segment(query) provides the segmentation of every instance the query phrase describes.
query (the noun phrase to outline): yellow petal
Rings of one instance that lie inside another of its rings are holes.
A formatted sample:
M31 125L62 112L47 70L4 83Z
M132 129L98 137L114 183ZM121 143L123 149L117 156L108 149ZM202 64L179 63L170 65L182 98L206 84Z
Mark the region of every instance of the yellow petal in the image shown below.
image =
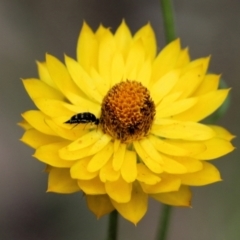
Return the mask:
M194 96L198 96L203 95L209 92L216 91L218 88L220 79L220 75L212 74L206 74L201 84L198 88L194 93Z
M52 87L41 81L40 80L31 78L32 79L26 79L22 81L26 90L31 98L31 99L42 98L47 98L59 100L64 100L64 96L58 91Z
M22 114L22 116L32 127L41 132L48 135L52 135L56 136L57 135L46 123L47 116L42 113L42 112L35 110L31 110Z
M165 172L173 174L182 174L187 172L187 168L179 162L166 156L162 155L162 156L164 163L163 162L162 167L164 171Z
M175 68L181 68L185 67L189 64L190 60L190 58L188 48L184 48L186 49L181 50L177 58L177 60L175 64Z
M188 173L196 172L201 170L203 168L202 161L196 160L195 158L185 157L174 157L173 159L182 165L186 168Z
M161 178L160 177L156 175L147 168L143 163L139 163L138 165L137 163L137 180L144 183L148 185L153 185L161 181Z
M37 60L37 64L39 77L41 80L43 82L55 89L58 89L57 85L55 84L50 75L48 70L46 62L38 62ZM59 94L61 94L60 92Z
M33 100L38 109L42 111L42 113L43 113L52 118L64 115L68 116L72 116L75 114L74 112L67 109L66 107L66 103L63 102L58 100L45 98L38 98Z
M54 82L57 86L60 91L61 91L64 96L65 94L66 89L67 90L76 94L77 95L82 95L81 91L78 88L71 78L71 77L64 64L61 62L56 58L55 57L48 54L46 54L46 61L47 67L49 71L50 75ZM70 99L69 99L70 101L72 100Z
M171 92L171 93L178 92L182 92L181 97L181 99L187 98L187 97L191 96L201 83L205 75L204 76L205 72L204 69L202 65L198 66L195 66L197 67L191 69L182 75L180 77L178 81L175 85Z
M149 58L143 63L143 64L140 70L139 71L137 76L137 80L142 83L143 86L149 86L149 84L151 77L152 68L152 64Z
M124 58L122 54L123 53L117 52L113 55L113 57L111 66L111 70L110 85L113 86L123 80L125 68Z
M86 195L86 198L88 207L97 217L98 218L102 217L102 216L111 212L114 210L114 207L111 202L108 196L109 195Z
M25 130L28 130L34 128L25 120L20 121L22 122L20 122L16 124Z
M106 134L104 134L97 142L90 146L79 150L73 151L69 151L67 146L59 150L59 155L62 159L69 160L75 160L80 159L85 157L90 156L100 151L111 141L111 137Z
M151 133L157 135L161 137L173 139L194 140L192 141L206 140L211 138L215 136L215 132L209 127L203 124L198 123L186 121L187 122L181 121L168 120L166 121L162 119L163 120L159 121L159 125L154 124L151 129Z
M113 143L110 142L110 143L101 150L94 155L90 161L87 168L89 172L94 172L101 169L108 161L112 155L113 153Z
M111 201L113 205L116 209L122 216L123 217L128 220L135 224L135 225L140 221L147 211L148 203L148 195L144 193L139 184L135 183L132 190L131 199L129 202L125 203L121 203L117 202L112 199L111 200Z
M59 143L54 143L42 146L38 148L35 152L33 156L39 160L43 162L52 166L62 168L70 167L75 163L71 161L66 161L60 158L57 151L67 144L67 142L57 142Z
M155 104L158 105L158 104L172 89L178 80L180 75L180 71L178 70L173 70L171 71L170 71L157 80L150 88L151 96Z
M152 172L157 173L161 173L163 171L162 166L151 158L145 151L141 146L138 141L134 141L133 144L135 149L137 153L140 157L141 159Z
M176 63L178 57L181 50L180 45L180 40L178 39L173 41L165 47L164 48L158 55L155 59L153 65L153 74L152 78L153 82L157 81L158 79L174 68L174 66Z
M117 47L118 50L123 53L123 56L125 60L131 43L132 42L132 38L131 33L129 29L124 20L123 20L121 24L118 28L114 36Z
M93 32L84 20L84 22L78 39L77 48L77 57L78 61L85 70L88 71L92 68L90 67L97 67L97 61L98 47L98 43L94 33Z
M159 163L163 163L163 161L161 155L156 149L152 143L148 138L145 138L141 140L140 139L139 143L142 148L150 158Z
M189 188L188 187L183 185L184 186L181 186L179 190L174 192L164 193L156 194L152 194L151 197L152 197L156 200L169 205L178 206L184 206L188 207L191 206L191 202L192 194Z
M120 141L116 140L114 142L114 148L115 146L113 157L113 169L116 171L120 170L121 167L123 163L125 155L126 150L126 146L128 145L124 144L121 144ZM119 145L119 146L116 145L120 144Z
M100 74L103 78L108 84L108 86L110 86L111 80L111 67L113 56L117 49L116 47L116 43L113 35L108 28L106 30L99 40L99 44L98 61L98 69Z
M62 141L62 138L56 136L52 136L44 134L40 132L35 129L30 129L26 131L20 140L31 147L36 149L43 145L46 145L54 142L58 142Z
M209 64L210 60L210 56L202 58L201 58L194 60L190 62L189 63L183 70L184 70L183 73L185 73L199 66L201 66L203 70L203 75L205 75L207 71Z
M228 141L224 139L218 138L215 138L211 139L204 141L205 147L206 145L206 150L203 152L194 156L195 158L203 160L209 160L213 159L218 158L227 154L234 150L234 148L232 144Z
M210 127L215 131L216 135L216 137L218 137L224 139L228 141L231 141L235 136L230 133L229 131L222 127L214 125L209 125L209 127Z
M99 177L94 178L89 180L78 180L78 184L82 191L86 194L93 195L106 194L106 192L104 184L100 181Z
M172 142L171 141L163 140L153 135L151 135L148 137L151 142L156 149L161 152L169 155L178 156L185 156L190 155L190 151L181 147L182 146L177 146L177 144L172 144Z
M156 118L166 118L171 117L177 114L179 114L189 109L195 105L197 103L198 99L196 98L189 98L185 99L182 99L177 101L173 103L168 105L168 106L162 108L159 106L158 110L157 108Z
M144 183L141 183L142 188L145 193L150 194L154 194L167 192L178 191L181 185L181 181L179 178L175 177L167 176L169 177L166 177L162 178L162 180L154 185L148 185Z
M223 90L219 90L210 92L204 95L198 97L198 100L196 104L191 108L184 112L177 115L173 116L173 119L176 119L184 121L199 121L203 119L212 113L219 107L220 107L228 95L229 89L225 89Z
M51 168L49 174L48 183L48 187L47 192L52 192L64 194L74 193L75 192L80 191L80 189L78 185L76 180L72 179L69 172L69 169L61 168Z
M136 152L127 150L125 154L124 160L121 169L121 173L122 177L125 181L129 183L135 181L135 180L137 176L137 166L136 168L137 163Z
M156 55L156 41L155 34L150 24L151 23L148 23L135 33L133 40L136 41L139 39L141 39L143 43L143 45L148 56L153 60Z
M65 62L68 70L73 80L76 85L80 89L86 94L89 99L97 103L101 103L102 99L102 97L98 91L97 92L96 86L95 86L93 81L89 75L81 66L78 62L71 58L67 56L65 56ZM75 93L72 91L71 91L71 92Z
M109 182L116 181L118 178L119 180L120 175L120 171L115 171L113 168L112 160L109 160L100 170L99 176L102 182L111 181Z
M131 45L126 61L125 68L125 74L124 79L133 80L137 79L137 75L144 63L145 59L145 53L142 41L139 38L139 40L135 42Z
M78 139L67 146L67 150L71 151L75 151L92 145L98 141L102 136L103 134L98 131L93 130L93 131L88 132L85 134L84 134L79 138Z
M203 166L202 170L198 171L198 172L179 175L180 180L181 178L182 184L193 186L200 186L210 184L216 182L221 181L220 173L219 172L216 167L209 163L202 161Z
M110 197L112 199L119 203L125 203L130 201L131 197L132 187L132 183L128 183L125 181L120 177L118 180L111 182L106 182L105 184L105 188L107 193Z
M87 167L91 158L88 157L80 160L73 164L70 171L71 175L72 178L74 179L87 180L95 178L98 175L98 171L94 172L89 172L87 169Z

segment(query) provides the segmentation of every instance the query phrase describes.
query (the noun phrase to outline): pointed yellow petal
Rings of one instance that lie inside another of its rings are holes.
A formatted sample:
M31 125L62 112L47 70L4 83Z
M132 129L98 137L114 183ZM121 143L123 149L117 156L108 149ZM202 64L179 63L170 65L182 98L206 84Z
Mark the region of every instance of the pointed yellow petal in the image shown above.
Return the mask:
M143 43L143 45L148 56L153 60L156 55L156 49L157 51L156 42L155 34L150 24L151 23L148 23L135 33L133 40L136 41L139 39L141 39Z
M22 114L22 116L32 127L41 132L45 134L50 135L56 136L57 135L46 123L47 116L42 113L42 112L35 110L31 110Z
M80 159L85 157L90 156L100 151L106 146L107 146L110 141L111 141L111 137L109 135L105 134L97 141L92 145L79 150L73 151L69 151L67 147L62 148L59 152L59 156L63 159L68 160L75 160Z
M42 146L38 148L35 152L33 156L39 160L43 162L52 166L62 168L70 167L75 163L72 161L66 161L60 158L58 154L58 150L60 149L68 143L69 142L57 142L59 143L54 143Z
M188 186L181 186L179 190L175 192L164 193L156 194L152 194L151 197L152 197L156 200L169 205L178 206L184 206L188 207L191 206L191 202L192 194Z
M203 168L202 161L196 160L195 158L183 157L174 157L173 159L182 165L186 168L188 173L196 172L201 170Z
M231 141L235 136L230 133L229 131L222 127L214 125L209 125L209 127L210 127L215 131L216 135L216 137L218 137L224 139L228 141Z
M110 159L106 164L106 165L101 168L100 171L99 176L102 182L110 181L111 182L118 180L120 176L120 171L115 171L113 168L112 160Z
M124 77L125 67L124 58L122 54L123 53L117 52L113 55L113 57L111 65L111 78L110 85L113 86L123 80L125 80Z
M72 179L69 172L69 168L65 169L61 168L51 168L50 173L49 171L48 186L47 192L52 192L64 194L74 193L75 192L80 191L80 189L78 185L76 180Z
M160 177L156 175L147 168L143 163L139 163L138 165L137 163L137 180L144 183L148 185L153 185L161 181L161 178Z
M127 25L124 20L123 20L121 24L118 28L114 36L117 47L118 50L123 53L123 56L125 60L131 43L132 42L132 38L131 33Z
M203 119L212 113L219 107L220 107L228 95L229 89L225 89L223 90L219 90L210 92L204 95L198 97L198 102L191 108L184 112L177 115L173 116L173 119L176 119L184 121L199 121Z
M142 85L147 87L148 85L149 87L149 83L151 78L152 67L152 64L149 58L143 63L143 65L139 71L138 75L137 76L137 80L142 83Z
M165 47L164 48L158 55L155 59L153 65L153 74L152 79L154 83L156 81L168 72L173 69L178 57L181 50L180 41L179 39L173 41Z
M184 99L190 96L191 96L201 83L205 75L204 67L201 64L200 66L196 66L196 67L191 69L182 75L180 77L178 81L175 85L171 92L171 93L178 92L182 92L181 97L181 99Z
M193 140L193 141L206 140L211 138L215 136L215 132L209 127L203 124L192 122L187 121L185 122L171 120L167 121L161 120L158 125L155 124L152 126L151 133L157 135L161 137L173 139Z
M139 141L138 141L140 145L142 148L150 158L159 163L163 163L163 161L161 155L156 149L152 143L148 138L145 138L143 139Z
M93 195L106 194L106 192L104 184L100 181L99 177L94 178L89 180L78 180L78 184L82 191L86 194Z
M58 100L45 98L38 98L33 100L38 109L43 113L52 118L65 115L67 116L71 116L75 114L73 111L69 110L66 107L66 103L63 102Z
M220 79L220 75L212 74L206 74L201 84L193 95L196 96L204 95L205 94L209 92L216 91L218 88Z
M165 172L173 174L182 174L187 172L187 168L179 162L166 156L162 155L162 158L164 162L162 165L162 167L164 171Z
M102 97L96 88L93 81L89 75L81 66L78 62L71 58L67 56L65 56L65 62L68 70L73 80L77 87L75 88L78 88L87 95L89 99L98 103L101 103L102 99ZM70 88L69 90L74 93Z
M227 154L234 150L234 148L232 144L228 141L224 139L218 138L215 138L211 139L204 141L205 147L206 145L206 150L203 152L194 156L195 158L203 160L209 160L213 159L218 158Z
M48 70L46 62L39 62L37 61L38 72L40 80L45 83L51 87L55 89L58 89L57 85L55 84L50 75Z
M95 178L98 174L98 171L94 172L89 172L87 169L87 167L91 158L89 157L82 159L73 164L70 171L71 175L72 178L74 179L87 180Z
M133 80L137 79L137 75L140 70L142 67L145 60L145 53L142 41L139 38L139 40L135 42L132 44L127 57L125 66L126 70L125 69L125 74L124 78L129 80Z
M188 98L186 99L182 99L177 101L173 103L168 105L168 106L161 108L160 109L160 105L157 111L156 116L157 119L162 118L166 118L171 117L177 114L179 114L189 109L195 105L198 101L198 98Z
M116 47L116 43L113 35L110 31L108 28L99 40L99 44L98 61L98 69L100 74L103 78L108 84L108 86L110 86L111 80L111 66L113 57L117 49Z
M150 185L143 183L141 183L142 188L145 193L150 194L154 194L166 192L178 191L181 185L181 181L179 178L175 177L168 176L163 178L162 179L162 180L154 185Z
M31 98L32 99L41 98L47 98L59 100L64 100L64 96L58 91L45 83L44 82L37 79L36 79L30 78L32 79L26 79L22 81L26 90Z
M184 48L186 49L181 50L177 58L177 60L175 64L175 68L181 68L185 67L189 64L190 60L190 58L188 48Z
M67 90L74 93L78 95L82 95L81 91L78 88L71 78L70 74L69 74L65 65L56 58L55 57L48 54L46 54L46 61L47 67L49 71L50 75L54 82L57 86L60 91L61 91L64 96L65 94L66 89ZM72 100L70 99L69 99L70 101Z
M88 207L97 217L98 218L102 217L102 216L111 212L115 209L114 208L108 196L109 195L86 195L86 198Z
M110 143L97 153L93 156L89 163L87 169L89 170L87 171L94 172L100 170L108 161L112 155L113 153L113 143L110 142Z
M174 70L170 71L160 78L154 83L150 89L152 99L156 105L170 92L178 80L179 79L180 71L178 70Z
M125 181L129 183L135 181L135 180L137 176L137 166L136 168L137 163L136 152L127 150L125 154L124 160L121 169L121 173L122 177Z
M97 67L97 61L98 47L98 43L94 33L93 33L91 29L87 24L88 23L84 22L78 39L77 48L77 57L78 61L85 70L88 71L92 68L90 67Z
M178 175L182 182L182 184L193 186L201 186L209 184L216 182L221 181L220 173L219 172L216 167L209 163L202 161L203 166L202 170L199 171L194 173L190 173L181 175Z
M67 150L71 151L75 151L92 145L98 141L103 135L102 132L93 130L94 131L87 132L87 133L83 135L75 141L70 144L67 146Z
M113 169L116 171L120 170L121 167L123 163L125 155L126 150L126 146L128 145L124 144L121 144L120 141L116 140L114 142L114 146L116 150L114 151L113 158ZM118 143L119 145L117 148Z
M132 187L132 183L128 183L125 181L120 177L119 179L113 182L106 182L105 185L106 191L110 198L119 203L125 203L130 201L131 197Z
M151 171L155 173L161 173L163 170L161 165L150 157L141 146L139 142L138 141L134 141L133 144L135 149L137 153L140 157L142 160Z
M151 135L148 137L151 142L156 149L161 152L169 155L178 156L186 156L190 154L190 152L189 151L185 149L175 145L170 142L172 141L163 140L153 135Z
M62 138L56 136L52 136L44 134L40 132L35 129L30 129L26 131L20 140L31 147L36 149L43 145L46 145L55 142L59 142L63 140Z
M148 203L148 195L144 193L139 184L135 183L134 184L130 201L126 203L119 203L111 199L112 204L123 217L128 220L135 224L135 225L140 221L147 211Z

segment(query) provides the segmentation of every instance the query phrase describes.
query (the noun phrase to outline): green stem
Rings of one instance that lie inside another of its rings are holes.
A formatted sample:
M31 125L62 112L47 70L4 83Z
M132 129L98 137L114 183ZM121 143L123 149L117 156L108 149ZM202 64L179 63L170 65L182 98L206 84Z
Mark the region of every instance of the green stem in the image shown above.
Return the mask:
M114 211L110 213L109 218L108 234L108 236L107 240L117 240L117 233L118 217L118 213L115 209Z
M173 9L171 0L160 0L161 7L163 18L164 27L165 33L166 42L168 43L176 39L176 37L174 25Z
M165 240L167 239L167 235L170 219L171 210L172 210L171 206L167 205L163 205L162 213L161 217L161 221L160 223L158 235L156 239L157 240Z

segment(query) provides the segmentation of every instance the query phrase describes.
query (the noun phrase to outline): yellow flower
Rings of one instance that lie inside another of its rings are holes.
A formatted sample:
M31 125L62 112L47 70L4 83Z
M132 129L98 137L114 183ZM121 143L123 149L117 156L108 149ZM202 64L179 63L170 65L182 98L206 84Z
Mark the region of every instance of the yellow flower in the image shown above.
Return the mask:
M21 114L24 120L20 124L26 131L21 140L35 149L34 157L47 164L48 180L48 192L67 193L82 191L86 197L88 206L99 218L115 209L125 218L135 224L144 216L147 210L148 196L164 203L177 206L190 206L191 194L188 186L201 186L222 180L218 171L209 161L222 156L232 151L233 147L229 141L234 137L222 127L198 123L217 109L227 97L229 89L218 90L219 75L207 74L209 57L190 61L188 49L181 49L180 41L176 40L169 44L158 55L154 33L149 23L132 36L124 20L114 35L109 28L100 26L95 33L84 22L77 45L77 61L65 55L65 64L49 54L46 55L46 62L38 62L39 80L34 78L22 80L27 92L39 110L31 110Z

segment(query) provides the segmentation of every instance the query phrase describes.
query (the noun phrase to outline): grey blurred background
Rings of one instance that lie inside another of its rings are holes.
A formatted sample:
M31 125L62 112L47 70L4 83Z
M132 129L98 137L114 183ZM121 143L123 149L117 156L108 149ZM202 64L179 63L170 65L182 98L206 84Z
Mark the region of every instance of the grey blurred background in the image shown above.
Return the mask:
M124 18L134 33L140 27L150 21L156 33L159 49L165 45L159 0L70 0L66 1L54 0L0 0L0 129L0 240L66 240L96 240L106 239L107 217L97 220L93 214L88 210L84 199L81 194L63 195L45 193L47 182L47 175L43 173L44 165L32 158L33 150L18 141L24 131L15 124L21 120L20 114L25 111L34 108L22 85L20 78L26 78L37 77L35 60L43 61L46 51L63 60L63 52L75 58L75 48L78 35L84 19L95 31L100 22L114 30ZM231 98L232 104L226 115L218 122L236 135L240 135L239 127L240 77L240 0L174 0L174 4L177 35L181 37L183 47L189 46L192 59L212 55L210 71L222 74L228 85L232 87ZM240 173L239 153L236 149L235 152L214 162L221 172L224 182L193 189L194 195L192 209L174 208L168 240L240 240ZM161 204L150 200L148 213L136 227L121 218L119 225L119 240L153 240L159 219ZM234 139L234 145L239 148L239 139Z

